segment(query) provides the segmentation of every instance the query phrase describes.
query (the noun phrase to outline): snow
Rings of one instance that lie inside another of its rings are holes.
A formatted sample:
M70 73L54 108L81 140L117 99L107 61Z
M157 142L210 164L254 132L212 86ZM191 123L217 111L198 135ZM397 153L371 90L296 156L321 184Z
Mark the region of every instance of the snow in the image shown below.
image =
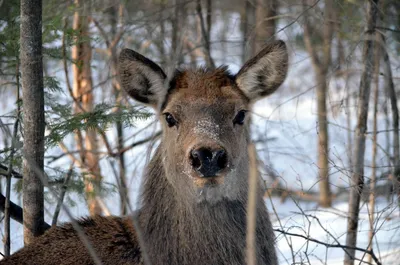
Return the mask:
M273 222L274 229L277 229L311 238L329 244L340 244L345 245L347 222L347 202L343 202L335 203L332 208L324 209L318 207L316 203L312 203L296 202L290 198L282 204L278 198L267 199L266 203L271 215ZM328 248L322 245L311 242L297 236L285 236L276 231L278 253L280 264L315 264L343 264L344 250L341 248ZM379 213L375 215L375 219L374 225L377 229L373 244L373 248L376 255L382 262L382 264L399 264L395 257L400 258L400 233L399 228L400 224L399 211L396 205L396 201L388 206L388 202L379 197L376 204L376 208ZM360 210L360 220L358 230L357 246L364 249L368 249L368 233L369 229L368 212L365 203ZM364 253L357 251L356 256L360 259L363 257ZM293 261L291 248L294 250L295 261ZM274 214L273 208L271 204L272 202L278 215ZM280 221L277 220L278 216ZM308 257L309 261L305 258Z

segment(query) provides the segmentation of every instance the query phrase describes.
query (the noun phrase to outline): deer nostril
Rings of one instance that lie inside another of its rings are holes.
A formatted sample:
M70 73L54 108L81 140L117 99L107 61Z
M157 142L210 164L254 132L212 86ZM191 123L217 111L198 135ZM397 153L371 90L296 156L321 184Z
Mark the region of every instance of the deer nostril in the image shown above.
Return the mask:
M217 165L220 169L224 169L227 165L228 162L227 155L225 151L226 150L220 150L216 152L215 157L216 162L217 160Z
M198 150L193 150L192 152L191 150L190 157L193 168L198 169L200 168L202 163L201 164L200 155L200 151Z

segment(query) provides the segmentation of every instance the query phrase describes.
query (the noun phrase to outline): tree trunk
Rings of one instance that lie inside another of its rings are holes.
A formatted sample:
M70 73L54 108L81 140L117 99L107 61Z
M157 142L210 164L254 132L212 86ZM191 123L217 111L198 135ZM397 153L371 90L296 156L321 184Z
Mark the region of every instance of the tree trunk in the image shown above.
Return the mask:
M116 121L117 139L117 150L118 154L117 157L118 161L119 183L120 205L120 212L124 217L128 212L128 204L129 200L127 187L126 174L126 168L124 154L125 153L121 151L124 149L124 136L123 125L121 121ZM121 89L119 82L117 78L117 62L118 64L116 45L112 46L114 47L109 47L111 54L111 73L113 78L112 83L113 91L115 98L117 104L122 104L122 100ZM111 28L111 39L115 39L117 36L118 12L119 7L115 6L111 6L109 12L109 16ZM121 111L119 107L116 112L120 113ZM162 40L160 45L164 45L163 44Z
M173 9L173 14L171 14L171 24L172 28L171 43L171 53L172 55L170 60L168 60L167 64L169 68L174 67L180 64L183 60L182 52L183 44L182 40L184 36L181 35L185 33L186 28L185 24L186 16L186 2L182 0L174 0L175 7Z
M397 98L395 89L393 81L392 69L391 68L389 54L387 54L385 37L382 34L381 39L382 46L383 68L385 89L389 98L391 105L392 117L393 123L392 127L393 131L393 162L394 166L393 175L393 183L395 194L397 194L398 200L398 204L400 207L400 155L399 132L399 117L397 103Z
M76 40L76 44L72 49L73 68L74 81L73 86L73 92L76 102L74 109L76 113L83 112L88 112L93 110L93 92L91 66L91 48L89 39L90 35L88 31L89 20L85 13L85 4L79 0L75 0L77 10L74 15L74 20L73 27L78 33ZM82 163L85 167L84 179L85 183L85 191L90 215L101 214L101 207L96 199L100 190L101 177L99 164L97 136L95 130L87 130L85 136L78 136L78 150L82 151Z
M381 47L376 47L375 52L375 71L374 75L375 81L374 100L373 104L374 108L373 115L373 125L372 148L372 159L370 183L369 190L370 188L369 203L369 223L370 225L369 230L368 241L369 243L368 250L372 250L373 242L373 238L375 233L374 228L374 224L375 220L374 216L375 212L375 197L376 175L376 167L377 145L377 121L378 107L379 99L378 101L379 93L379 81L380 59L380 53ZM372 255L367 255L367 261L372 264ZM379 44L379 35L377 35L376 38Z
M318 142L318 168L320 195L319 204L323 207L330 207L332 202L329 180L329 152L328 147L329 141L328 132L326 99L328 87L327 80L328 69L331 63L331 48L333 32L333 19L335 12L332 0L325 0L325 17L323 33L323 39L322 56L319 56L315 47L312 43L312 35L311 37L312 28L309 19L309 14L304 15L305 20L304 31L304 42L307 50L311 56L312 63L316 76L317 86L316 90L317 100ZM303 2L304 7L308 6L307 0Z
M196 9L197 14L199 18L203 47L204 52L205 56L206 66L209 68L213 69L215 68L215 64L213 59L211 55L211 46L210 42L211 26L212 4L211 0L207 0L207 9L206 20L205 22L203 16L202 11L201 0L197 0Z
M346 245L352 248L356 247L357 239L357 231L358 225L360 200L364 185L364 165L365 143L365 133L367 129L368 108L371 82L374 70L374 36L377 17L377 12L378 0L370 0L368 2L366 39L363 50L363 58L364 66L360 82L359 90L358 113L358 117L354 143L355 145L355 154L354 169L351 180L351 186L349 202L348 221L346 241ZM344 265L354 265L355 249L348 249L345 255Z
M242 63L243 63L248 59L254 55L256 51L255 46L255 42L254 29L256 22L256 8L253 2L249 0L247 0L245 4L245 12L244 17L242 20L243 35L242 56Z
M23 201L24 242L27 244L31 243L35 237L40 236L44 231L44 190L42 181L44 164L44 131L45 127L44 104L43 74L42 55L42 0L21 0L21 26L20 37L21 45L20 50L23 96L24 137L24 147L23 151L24 157Z
M278 0L257 0L256 19L256 25L255 32L256 36L255 45L255 52L260 51L265 44L269 41L275 40L275 36L276 23L277 19L276 18L278 11Z
M330 207L332 203L331 198L330 186L329 181L329 153L328 146L329 140L328 135L327 112L326 100L328 87L327 86L327 76L326 72L318 71L317 69L317 80L318 84L316 93L317 95L318 135L318 158L319 180L320 197L319 202L320 206L325 207Z

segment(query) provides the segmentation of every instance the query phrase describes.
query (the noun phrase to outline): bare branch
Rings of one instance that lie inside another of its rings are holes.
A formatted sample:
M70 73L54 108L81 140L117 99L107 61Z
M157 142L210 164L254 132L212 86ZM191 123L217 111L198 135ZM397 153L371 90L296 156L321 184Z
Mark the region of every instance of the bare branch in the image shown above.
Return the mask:
M58 217L61 210L62 204L63 204L65 195L67 191L69 181L72 175L73 169L73 163L72 163L66 175L66 177L63 184L60 196L59 196L56 207L53 217L52 222L52 226L56 226L57 224Z
M382 265L382 264L376 256L372 249L370 250L365 249L357 247L353 247L345 245L339 244L332 244L321 241L310 237L285 231L280 229L274 229L274 231L281 233L285 235L293 236L302 238L308 241L310 241L318 244L323 245L328 248L338 248L361 251L366 253L372 256L373 259L377 265Z

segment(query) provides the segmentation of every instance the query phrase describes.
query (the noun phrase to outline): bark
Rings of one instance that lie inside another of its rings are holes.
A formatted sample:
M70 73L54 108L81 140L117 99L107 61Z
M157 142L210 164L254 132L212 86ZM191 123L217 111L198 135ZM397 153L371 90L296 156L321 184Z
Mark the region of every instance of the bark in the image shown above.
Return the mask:
M211 31L211 23L212 5L210 0L207 0L207 6L206 23L204 20L202 12L201 0L197 0L196 9L197 14L199 18L203 47L204 52L205 56L206 66L211 69L215 69L215 64L211 55L210 35Z
M23 150L24 160L24 168L23 191L24 240L25 244L31 243L35 237L40 236L44 231L44 189L40 174L43 172L44 162L44 131L45 127L44 104L43 76L42 53L42 0L21 0L21 23L20 40L21 76L23 96L24 138L24 146Z
M116 121L117 139L117 152L119 179L120 208L121 215L125 216L128 212L128 204L129 200L128 193L126 177L126 169L124 153L122 150L124 150L124 136L123 125L121 121ZM113 77L112 82L113 91L117 104L121 104L122 99L121 88L119 82L117 78L117 62L118 64L116 45L112 46L114 47L109 47L111 56L111 72ZM112 39L115 39L117 36L118 8L116 6L111 6L109 15L110 17L111 33ZM120 113L121 111L119 107L116 111ZM160 45L164 46L163 45L162 41Z
M278 11L278 0L257 0L256 19L256 25L255 32L256 36L255 45L255 51L260 51L265 44L269 41L275 40L276 18Z
M377 118L378 108L379 86L379 79L380 57L380 52L381 48L376 46L375 53L375 71L374 76L375 80L374 101L373 133L372 140L372 163L371 168L372 170L370 180L369 211L369 223L370 225L369 230L368 241L369 243L368 250L372 250L373 238L375 233L374 229L375 199L376 173L376 167L377 145ZM372 255L368 255L367 260L370 264L372 261ZM377 41L379 37L377 34Z
M76 44L72 49L72 58L75 63L73 65L73 74L74 78L73 87L73 95L76 100L74 107L75 113L84 112L88 112L93 110L93 92L91 66L91 49L89 37L89 19L86 15L85 4L79 0L75 0L77 10L74 15L73 28L79 33L75 40ZM98 150L97 136L95 130L87 130L84 137L81 133L77 133L77 148L82 151L82 161L86 172L84 173L85 191L90 215L101 214L101 208L96 199L100 191L101 176L100 172Z
M325 0L325 19L323 31L323 46L321 50L322 54L320 57L315 45L312 44L312 38L311 34L312 30L310 21L309 20L309 14L305 14L304 37L304 42L307 50L311 57L313 67L315 72L317 84L316 92L317 100L317 111L318 133L318 168L320 195L319 205L323 207L331 207L332 201L329 180L329 141L327 117L327 106L326 102L328 86L327 81L328 70L331 63L331 46L334 27L333 22L333 18L335 11L332 0ZM304 1L304 6L307 6L307 1Z
M186 2L182 0L174 0L175 8L173 8L173 14L171 14L172 20L171 18L172 29L171 44L171 48L172 60L166 63L170 67L177 65L181 63L183 59L182 52L183 43L182 42L182 38L185 37L181 35L185 33L184 27L186 16Z
M400 170L400 155L399 132L399 117L397 103L397 97L394 85L393 78L392 70L391 68L389 54L387 53L385 37L381 35L382 50L383 68L384 81L385 89L389 98L391 104L393 137L393 160L394 168L393 172L394 180L393 179L394 185L395 194L397 194L398 200L398 205L400 206Z
M319 202L320 206L325 207L330 207L332 203L331 196L330 186L329 181L329 153L328 146L329 140L327 120L327 109L326 105L327 91L327 77L326 72L317 72L317 80L318 84L317 89L317 99L318 131L318 158L319 180L320 197Z
M256 7L255 7L253 2L249 0L247 0L245 4L245 12L243 20L242 18L243 24L242 26L243 30L243 34L242 57L242 61L243 63L248 59L254 55L255 55L256 50L254 33L253 33L256 22Z
M355 157L353 173L351 179L351 186L349 202L348 220L346 242L347 247L356 247L357 239L357 233L359 214L359 209L361 196L364 186L364 165L365 143L365 133L367 129L367 124L369 100L371 81L374 70L374 48L375 44L373 39L377 17L377 10L378 0L368 1L366 39L363 50L363 59L364 65L361 77L359 88L358 113L357 124L354 143L355 145ZM355 250L350 248L345 254L344 265L354 265Z

